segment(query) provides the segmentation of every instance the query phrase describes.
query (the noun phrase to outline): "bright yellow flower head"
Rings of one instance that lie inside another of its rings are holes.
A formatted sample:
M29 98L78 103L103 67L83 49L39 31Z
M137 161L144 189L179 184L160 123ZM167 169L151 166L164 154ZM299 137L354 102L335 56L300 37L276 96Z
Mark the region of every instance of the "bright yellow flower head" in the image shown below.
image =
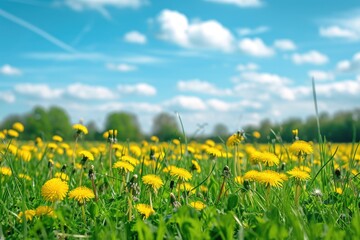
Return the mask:
M125 170L125 172L133 172L134 170L134 166L131 164L127 162L123 161L119 161L115 163L114 162L113 168L117 168Z
M93 190L83 186L82 186L74 189L69 192L69 198L77 200L80 204L84 204L85 202L91 200L89 199L95 198L95 196Z
M309 143L305 141L301 140L298 140L293 143L292 144L289 149L291 153L292 153L297 156L299 155L306 154L312 154L313 152L313 146Z
M140 214L144 216L144 218L148 218L151 215L155 213L154 209L149 205L145 204L137 204L135 207Z
M142 177L142 179L143 183L150 186L154 189L155 192L164 184L160 177L156 175L152 174L149 174Z
M257 139L259 139L261 136L260 132L256 131L253 132L253 137Z
M67 193L69 189L67 182L63 181L59 178L54 178L49 180L42 186L41 191L41 193L43 197L46 201L54 202L63 200L66 196Z
M12 128L19 132L23 132L24 130L24 125L23 124L19 122L15 122L12 126Z
M56 178L59 178L64 181L69 181L69 177L66 173L62 172L56 172L55 175Z
M19 178L24 179L29 181L33 180L32 179L29 175L21 173L19 173L18 176Z
M20 219L18 219L21 223L23 220L23 216L25 216L26 221L31 221L36 214L36 211L34 210L25 210L25 212L21 212L18 214L18 218Z
M191 169L194 170L199 173L201 172L201 168L198 162L194 160L192 160L192 165Z
M48 216L55 217L54 209L52 207L46 206L40 206L35 209L36 214L35 212L36 217L37 216Z
M53 141L58 142L59 142L59 143L63 141L63 138L60 136L56 135L55 134L52 138Z
M309 180L311 178L309 173L305 171L298 169L300 168L295 167L295 168L287 172L290 176L292 178L294 178L298 180Z
M189 205L193 208L200 211L206 207L206 204L202 203L204 202L198 201L193 201L195 202L190 202Z
M266 185L268 187L282 187L283 180L279 173L269 170L265 170L267 171L259 172L255 180L256 181Z
M73 130L74 129L76 130L78 134L83 133L84 135L88 134L88 130L84 125L80 124L74 124L73 126Z
M84 159L92 161L94 161L94 157L92 153L88 151L84 150L83 150L79 152L79 156L80 154L83 158Z
M14 129L10 129L7 131L7 135L11 137L15 138L19 137L19 133L15 130Z
M192 178L192 174L190 172L183 168L173 167L170 170L170 175L173 176L174 176L182 180L183 181L187 181Z
M10 168L5 166L1 167L0 168L0 174L7 176L11 176L12 174L12 172Z

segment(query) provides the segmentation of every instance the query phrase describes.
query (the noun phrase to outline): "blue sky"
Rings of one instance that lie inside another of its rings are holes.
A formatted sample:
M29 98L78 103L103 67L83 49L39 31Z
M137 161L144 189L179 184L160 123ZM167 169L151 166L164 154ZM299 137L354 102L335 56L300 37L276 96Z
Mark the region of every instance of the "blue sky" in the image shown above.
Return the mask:
M33 106L40 105L46 107L53 105L64 107L68 112L73 122L94 120L101 128L107 114L112 111L128 111L136 114L144 132L150 132L153 117L160 112L179 113L188 132L195 132L199 124L207 124L205 132L210 133L217 122L225 123L232 132L249 123L255 124L266 118L278 123L292 116L305 118L314 113L310 78L315 77L320 111L334 112L339 110L352 109L360 106L360 5L359 0L301 0L196 0L188 1L118 0L0 0L0 120L11 114L20 114L31 110Z

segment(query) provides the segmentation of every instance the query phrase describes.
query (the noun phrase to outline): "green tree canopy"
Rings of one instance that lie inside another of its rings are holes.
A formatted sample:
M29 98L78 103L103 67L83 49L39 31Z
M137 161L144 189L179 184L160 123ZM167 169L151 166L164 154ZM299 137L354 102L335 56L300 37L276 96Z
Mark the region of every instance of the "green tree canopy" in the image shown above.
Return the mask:
M129 140L133 141L137 141L141 139L142 135L141 131L136 115L132 114L133 113L121 112L113 112L115 113L110 113L107 117L105 123L105 130L114 129L118 130L118 140L123 141Z
M181 136L181 132L179 128L178 123L175 117L174 116L167 113L160 113L154 117L153 122L152 130L152 134L158 137L159 137L159 139L163 141L167 141L171 140L175 138L179 138Z

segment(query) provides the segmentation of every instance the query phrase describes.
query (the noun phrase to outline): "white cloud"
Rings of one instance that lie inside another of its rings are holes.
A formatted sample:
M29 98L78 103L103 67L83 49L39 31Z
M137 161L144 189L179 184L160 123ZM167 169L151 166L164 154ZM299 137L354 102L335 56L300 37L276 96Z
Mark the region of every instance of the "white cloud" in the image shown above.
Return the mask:
M190 22L185 15L179 12L165 9L161 12L157 19L160 30L159 37L160 39L174 43L182 47L189 48L222 50L220 51L229 52L233 50L233 43L234 39L230 31L215 20L201 21L199 20Z
M253 28L241 28L237 29L238 34L242 36L253 35L255 35L267 32L270 30L269 27L265 26L261 26L257 27L252 29Z
M65 0L65 5L76 11L81 11L90 9L91 10L95 10L101 13L104 17L109 18L110 18L110 15L106 9L106 7L127 8L138 8L146 4L146 1L142 0Z
M253 63L249 63L245 64L241 64L237 65L236 70L241 71L239 72L248 71L255 71L259 69L259 66L257 64Z
M225 112L229 111L232 107L232 105L224 101L217 99L208 99L207 102L208 106L216 111Z
M360 72L360 52L359 52L355 54L354 54L353 58L349 60L343 60L337 63L337 67L336 67L338 72L344 73L353 72Z
M117 98L117 95L107 88L102 86L93 86L80 83L75 83L70 85L69 85L66 90L67 94L76 98L87 100L93 99L102 100L113 99Z
M288 39L279 39L278 41L277 39L274 43L275 48L277 48L284 51L289 51L296 50L297 47L296 46L294 42Z
M171 99L167 101L165 101L163 105L166 107L169 107L175 110L179 110L179 108L184 110L199 111L203 111L207 109L207 107L203 100L201 98L193 96L188 96L178 95L180 96L176 96Z
M311 78L313 78L317 81L335 80L335 76L334 73L330 72L323 71L319 70L312 70L308 72L308 76Z
M11 76L20 75L22 74L21 70L10 65L7 64L3 65L0 69L0 74Z
M152 96L156 95L157 91L155 87L146 83L137 83L139 84L129 85L118 85L118 87L117 87L120 93L125 94L134 94L146 96Z
M129 72L137 70L136 66L127 64L122 63L124 64L117 64L119 65L112 64L108 64L106 65L109 70L123 72Z
M239 49L246 54L249 55L256 57L270 57L274 55L276 53L275 52L272 48L268 46L259 38L249 39L251 38L245 38L240 41L238 47L239 45Z
M15 87L15 91L22 94L37 97L43 99L55 99L61 97L65 90L61 89L54 89L50 88L47 84L38 84L24 83L22 84L16 84Z
M263 6L263 2L260 0L205 0L207 1L222 4L229 4L237 6L241 8L259 7Z
M355 40L359 38L359 35L353 30L348 29L337 26L331 26L329 27L321 27L319 32L321 36L329 38L342 38L351 40Z
M287 84L291 82L292 82L289 78L280 76L275 74L268 73L248 72L244 72L240 74L240 78L239 79L234 82L236 82L244 80L250 82L254 82L260 84L267 84L280 85Z
M124 39L126 42L140 44L144 44L148 41L147 40L146 36L141 33L137 31L132 31L125 34Z
M0 95L0 100L5 102L7 103L11 103L15 102L16 98L14 94L12 92L6 91L2 92L1 90Z
M319 94L330 97L335 96L349 96L347 95L357 96L360 91L360 77L357 78L359 79L353 80L347 80L328 83L320 84L316 85L316 90Z
M296 53L292 55L292 61L296 64L300 65L302 64L306 64L321 65L326 64L329 60L327 56L326 55L314 50L312 50L308 52L302 54Z
M214 95L223 96L228 95L232 95L232 90L230 89L220 89L218 88L214 85L206 81L201 80L197 79L192 79L194 80L183 81L179 81L177 84L177 89L181 91L188 92L194 92L204 94Z

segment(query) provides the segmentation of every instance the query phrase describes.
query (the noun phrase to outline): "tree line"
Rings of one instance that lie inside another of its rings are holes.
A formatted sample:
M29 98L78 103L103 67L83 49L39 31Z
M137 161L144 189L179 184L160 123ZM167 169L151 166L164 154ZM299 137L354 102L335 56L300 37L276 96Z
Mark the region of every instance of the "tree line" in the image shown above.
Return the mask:
M160 113L154 117L152 125L151 133L147 135L142 132L141 127L135 114L119 111L121 112L112 112L107 115L103 129L99 129L95 122L91 121L83 124L88 128L89 132L85 139L89 141L103 141L103 131L110 129L117 129L119 133L118 138L119 141L139 141L148 138L153 135L157 136L161 141L183 138L183 134L179 125L179 121L173 114L165 113ZM32 140L39 136L46 141L51 140L53 135L59 135L66 141L70 141L74 139L74 132L69 116L65 110L57 106L53 106L47 109L39 106L33 108L30 112L20 115L11 115L2 120L0 126L0 130L5 129L10 129L14 122L20 122L24 124L25 130L20 137L21 140ZM317 119L314 115L304 120L300 118L290 118L280 123L273 123L267 119L261 121L259 125L248 125L243 127L249 143L256 141L262 143L269 142L276 138L275 134L280 137L285 142L290 142L293 140L292 129L298 129L300 139L316 141L318 137ZM327 113L320 113L319 118L320 126L322 135L329 141L334 142L351 142L354 138L357 142L360 138L360 109L356 109L351 111L341 111L331 115ZM223 122L215 125L210 134L199 133L187 136L188 139L203 140L209 138L218 142L225 141L231 133ZM256 131L260 133L260 138L255 138L252 134Z

